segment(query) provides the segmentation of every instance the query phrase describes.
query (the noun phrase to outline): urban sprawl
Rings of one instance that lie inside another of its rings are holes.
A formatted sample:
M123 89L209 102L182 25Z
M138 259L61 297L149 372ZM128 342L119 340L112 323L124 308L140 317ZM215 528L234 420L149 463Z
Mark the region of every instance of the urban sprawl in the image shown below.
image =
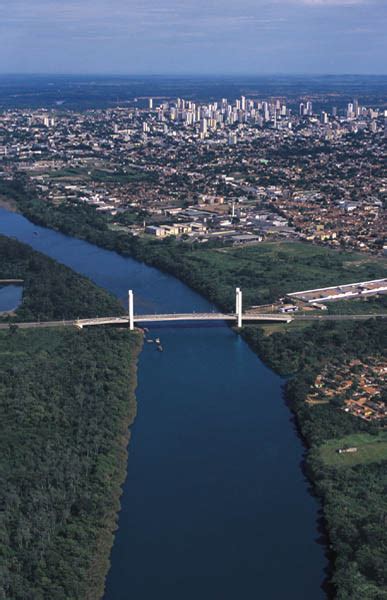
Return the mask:
M64 203L88 204L108 216L109 227L137 236L150 236L162 240L173 236L188 244L215 244L235 246L258 244L264 240L303 240L341 249L350 249L385 256L387 179L385 168L385 151L387 111L363 106L355 99L344 108L316 113L309 98L301 99L298 107L289 108L284 99L260 101L243 97L231 103L227 100L202 104L182 99L173 100L145 98L131 106L81 112L58 110L10 110L0 114L0 183L22 177L24 184L44 201L58 205ZM371 356L367 364L357 361L329 365L318 377L311 389L307 402L314 404L334 401L345 411L367 420L377 421L386 419L384 382L386 362ZM333 300L387 293L387 279L333 287L290 294L272 309L288 312L322 309Z
M28 184L44 199L51 203L75 202L86 203L114 217L112 225L137 235L148 235L160 238L174 236L190 243L205 243L213 240L232 245L251 244L269 238L296 239L379 254L383 253L385 230L384 210L387 192L387 180L385 169L386 111L363 106L355 99L344 108L316 113L310 100L304 98L297 108L288 109L285 99L258 101L243 97L231 103L226 100L199 105L189 100L166 101L147 98L130 107L80 112L60 110L10 110L0 114L0 177L6 180L21 174L27 177Z

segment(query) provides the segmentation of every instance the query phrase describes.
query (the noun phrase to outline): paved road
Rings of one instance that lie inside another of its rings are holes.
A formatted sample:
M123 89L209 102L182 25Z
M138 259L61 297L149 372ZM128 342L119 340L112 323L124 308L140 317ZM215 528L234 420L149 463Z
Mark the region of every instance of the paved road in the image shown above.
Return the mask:
M64 327L75 327L75 320L63 320L61 321L39 322L13 323L19 328L24 329L43 328ZM9 323L0 323L0 330L9 329Z
M11 284L20 284L24 283L24 280L22 279L0 279L0 285Z
M108 317L92 319L52 321L42 322L14 323L21 329L30 329L60 327L73 327L97 325L120 324L124 325L128 323L128 317ZM199 313L191 315L135 315L135 322L151 322L191 320L232 320L236 318L231 315L213 314L214 313L202 314ZM295 314L285 316L280 315L282 320L288 319L306 321L336 321L349 320L358 321L367 320L371 318L387 318L387 313L382 313L378 314L361 314L341 315L321 314L317 315ZM279 315L244 315L244 320L266 320L268 321L279 320ZM0 330L4 330L9 329L9 323L0 323ZM272 318L277 316L277 320Z
M334 320L338 321L343 320L351 320L355 321L360 320L367 320L371 318L387 318L387 313L382 313L378 314L355 314L343 315L339 314L335 315L331 314L311 315L296 314L292 315L295 320Z

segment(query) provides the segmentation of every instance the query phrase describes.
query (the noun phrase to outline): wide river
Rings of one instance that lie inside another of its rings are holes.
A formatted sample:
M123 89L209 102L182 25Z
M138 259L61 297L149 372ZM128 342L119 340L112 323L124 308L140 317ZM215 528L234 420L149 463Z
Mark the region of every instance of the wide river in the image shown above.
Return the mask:
M283 380L268 369L239 337L226 326L195 327L164 327L152 330L151 335L160 337L165 351L158 353L153 344L145 344L139 363L138 412L130 445L127 477L123 493L119 525L111 557L112 563L107 582L105 600L316 600L326 597L321 589L326 563L322 546L318 542L317 518L318 504L308 491L308 484L301 471L303 452L282 393ZM0 233L15 237L87 276L122 299L126 298L128 288L134 289L136 312L208 311L215 307L174 278L133 260L33 224L19 215L0 209Z

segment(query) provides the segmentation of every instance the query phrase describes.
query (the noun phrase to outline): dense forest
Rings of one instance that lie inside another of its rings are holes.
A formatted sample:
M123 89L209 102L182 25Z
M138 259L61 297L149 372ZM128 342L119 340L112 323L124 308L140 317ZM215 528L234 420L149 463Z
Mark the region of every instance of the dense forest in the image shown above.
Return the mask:
M327 440L338 439L360 432L376 435L376 427L341 411L333 404L309 407L304 402L311 384L323 365L335 358L365 357L385 353L387 330L385 321L375 320L365 322L329 322L303 327L290 327L268 336L258 327L245 327L242 334L257 354L279 373L290 375L286 388L287 398L296 415L300 431L309 449L307 456L307 470L323 503L324 515L334 557L334 567L331 581L334 596L339 600L387 600L387 554L386 521L387 461L338 468L326 465L321 457L320 448ZM375 278L385 276L385 262L302 244L263 244L258 247L235 250L193 248L170 239L162 242L136 239L125 233L112 231L107 220L88 206L65 205L53 207L35 198L27 199L22 187L12 195L22 212L33 221L144 261L177 276L224 309L233 309L236 284L243 288L245 303L251 305L269 302L288 292L300 289Z
M263 243L258 246L239 249L227 248L212 249L202 245L195 246L169 238L162 241L134 237L125 232L109 229L109 217L96 212L94 208L83 204L65 204L54 206L24 192L23 181L10 184L0 183L0 192L12 199L23 213L34 222L63 232L117 252L125 256L131 256L174 275L226 311L233 310L235 299L235 286L243 288L245 306L270 303L287 293L305 289L384 277L386 273L386 261L332 250L310 244L296 243ZM362 310L358 303L353 305L354 310Z
M102 596L119 503L120 490L126 471L126 450L129 434L128 427L134 418L136 406L134 394L137 356L142 342L141 336L124 330L103 329L77 331L66 329L22 330L11 328L0 333L0 558L0 599L16 600L96 600ZM0 236L0 278L24 279L23 301L13 320L20 321L85 317L100 314L118 314L124 310L118 300L83 277L15 240Z
M0 451L0 502L1 508L0 531L0 598L14 600L96 600L102 596L119 503L120 490L126 471L126 447L128 440L128 427L134 418L136 406L134 396L136 358L141 345L141 337L127 331L107 329L77 331L56 329L7 332L0 333L0 418L1 422Z
M124 309L117 299L104 290L98 287L88 279L77 274L65 266L33 250L28 246L4 236L0 236L0 279L24 279L23 297L21 306L17 310L14 320L21 321L72 319L70 318L116 315L123 314Z
M360 323L346 322L330 322L313 325L302 329L290 328L284 333L277 333L267 336L260 328L253 326L243 328L243 335L254 350L273 368L279 373L293 375L288 381L286 388L287 398L296 416L300 431L309 448L306 468L318 494L323 499L323 509L334 560L334 566L331 582L334 597L338 600L387 600L387 456L383 453L381 461L351 466L328 466L322 458L320 449L327 440L340 440L359 432L366 432L372 436L377 436L378 428L337 408L334 403L313 406L309 406L304 402L311 385L324 365L330 361L352 357L365 360L370 356L386 356L387 342L387 322L376 319Z

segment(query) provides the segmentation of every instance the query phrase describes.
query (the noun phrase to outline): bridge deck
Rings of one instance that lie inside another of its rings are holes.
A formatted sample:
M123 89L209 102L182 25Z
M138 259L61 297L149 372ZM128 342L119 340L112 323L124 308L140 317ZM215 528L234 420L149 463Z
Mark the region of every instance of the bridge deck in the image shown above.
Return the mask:
M236 321L236 317L234 314L212 313L178 313L174 314L171 313L167 314L154 314L134 315L134 323L176 322L183 321ZM92 319L79 319L76 323L79 327L94 326L106 324L126 324L130 321L128 317L104 317ZM289 322L293 319L288 315L280 315L270 314L253 315L245 314L242 318L246 321L268 321Z
M337 321L348 320L359 321L378 318L387 319L387 313L371 314L332 315L323 313L325 314L308 314L290 315L262 314L256 315L246 314L242 317L244 322L289 322L298 320L303 321ZM91 319L85 319L71 320L13 323L21 329L59 327L76 327L81 328L89 326L110 325L122 325L129 326L129 318L125 316L118 317L103 317ZM232 321L236 323L236 318L234 314L211 313L194 313L192 314L136 315L134 319L135 323L169 322ZM8 329L10 325L9 323L0 323L0 330Z

